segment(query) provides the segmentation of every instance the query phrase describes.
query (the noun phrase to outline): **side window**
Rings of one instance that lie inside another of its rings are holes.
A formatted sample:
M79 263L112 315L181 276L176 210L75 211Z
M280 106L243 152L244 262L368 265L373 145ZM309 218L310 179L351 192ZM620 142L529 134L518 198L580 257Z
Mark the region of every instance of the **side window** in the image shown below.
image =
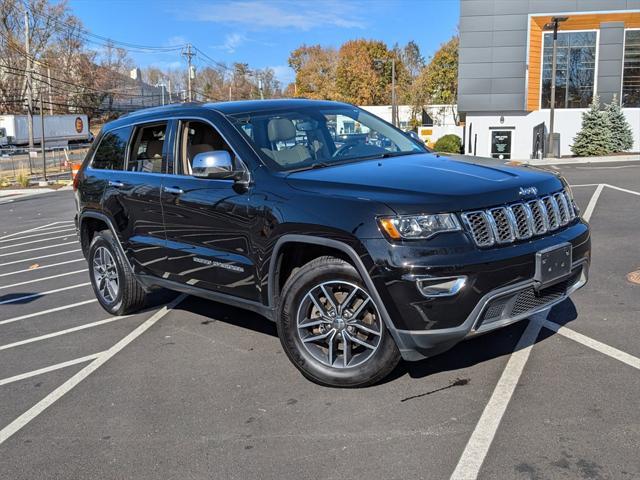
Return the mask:
M167 123L139 126L135 133L129 159L127 165L127 170L134 172L157 173L162 173L166 164L163 152L166 135Z
M217 150L224 150L230 153L232 160L235 156L232 150L222 137L210 124L200 121L181 121L179 138L180 146L179 155L181 167L181 173L188 175L192 174L192 167L193 158L199 153Z
M95 169L123 170L125 161L126 149L131 132L131 127L124 127L105 134L99 144L92 161L91 167Z

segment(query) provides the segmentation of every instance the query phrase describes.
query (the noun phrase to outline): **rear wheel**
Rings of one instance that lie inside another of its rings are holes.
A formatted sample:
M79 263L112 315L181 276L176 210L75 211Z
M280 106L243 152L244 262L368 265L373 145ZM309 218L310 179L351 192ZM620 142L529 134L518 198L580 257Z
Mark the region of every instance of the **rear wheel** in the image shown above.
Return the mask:
M109 230L97 232L90 245L88 258L90 269L90 276L95 295L102 307L108 312L115 315L124 315L139 310L145 305L146 293L138 283L125 260L120 253L114 241L116 241Z
M361 387L376 383L389 374L397 364L400 358L399 352L384 323L378 307L353 266L343 260L332 257L320 257L306 264L290 277L284 287L278 315L278 332L283 346L289 358L306 377L319 384L340 387Z

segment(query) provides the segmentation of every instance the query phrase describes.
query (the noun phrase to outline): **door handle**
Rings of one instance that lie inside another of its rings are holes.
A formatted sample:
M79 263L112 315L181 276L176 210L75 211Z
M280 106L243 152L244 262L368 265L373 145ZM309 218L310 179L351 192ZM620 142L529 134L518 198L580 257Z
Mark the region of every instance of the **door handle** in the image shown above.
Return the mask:
M163 189L164 192L167 193L178 195L180 195L184 193L185 192L181 189L177 187L170 187L164 186Z
M109 180L107 184L111 187L117 188L121 188L125 186L123 182Z

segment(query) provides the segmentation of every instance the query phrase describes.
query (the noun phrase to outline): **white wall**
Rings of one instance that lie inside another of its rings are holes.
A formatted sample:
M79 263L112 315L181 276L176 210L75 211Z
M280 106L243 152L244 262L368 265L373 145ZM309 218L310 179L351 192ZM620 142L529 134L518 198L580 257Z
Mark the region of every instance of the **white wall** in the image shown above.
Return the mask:
M424 109L434 121L434 126L449 126L456 125L457 115L457 105L425 105ZM361 108L381 118L390 123L392 119L391 105L378 105L376 106L361 106ZM412 117L414 107L410 105L398 105L398 118L402 128L405 124L409 125ZM417 112L418 120L421 120L421 112Z
M548 130L549 122L549 110L541 110L528 113L505 115L503 123L500 122L501 114L466 114L466 147L468 152L473 148L474 138L477 133L477 146L476 155L490 157L491 140L490 127L497 129L511 127L515 127L512 131L512 143L511 158L521 160L530 159L533 147L533 127L545 121ZM557 109L555 113L555 132L560 134L562 156L572 155L571 148L575 136L581 128L583 109ZM634 146L632 151L636 152L640 151L640 108L635 108L622 109L634 135ZM472 130L471 142L469 142L469 130Z

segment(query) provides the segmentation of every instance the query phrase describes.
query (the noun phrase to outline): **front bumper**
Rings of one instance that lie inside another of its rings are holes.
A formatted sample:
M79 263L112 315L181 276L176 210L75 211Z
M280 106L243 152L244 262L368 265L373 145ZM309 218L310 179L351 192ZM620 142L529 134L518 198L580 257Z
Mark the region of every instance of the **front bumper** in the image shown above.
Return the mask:
M510 324L535 314L565 300L568 296L587 282L590 257L590 235L587 223L580 221L551 235L515 245L484 250L458 244L454 247L433 249L431 254L425 255L429 250L416 244L395 245L385 251L380 243L369 241L367 247L376 265L372 278L388 313L390 328L405 360L417 360L441 353L467 337L481 334ZM534 278L536 252L569 241L573 248L572 273L560 281L537 292ZM439 298L425 298L418 289L414 278L464 276L467 280L465 288L455 295Z
M550 308L566 299L574 292L587 283L589 265L587 261L574 263L571 275L566 279L535 293L535 283L532 279L515 285L497 289L485 295L465 321L458 327L420 331L395 330L396 339L404 359L410 361L420 360L446 351L464 339L486 333L532 316Z

